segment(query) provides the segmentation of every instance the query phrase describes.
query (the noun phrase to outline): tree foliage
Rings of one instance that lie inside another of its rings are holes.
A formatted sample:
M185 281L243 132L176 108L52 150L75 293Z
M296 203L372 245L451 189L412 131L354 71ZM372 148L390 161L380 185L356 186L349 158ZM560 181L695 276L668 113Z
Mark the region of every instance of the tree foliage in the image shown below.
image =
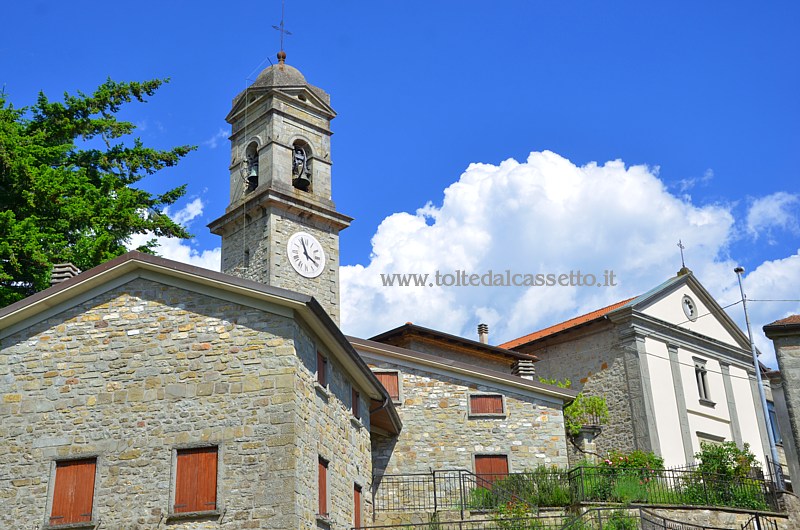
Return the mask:
M168 150L146 148L139 138L126 138L136 129L133 123L118 120L115 115L123 104L136 100L142 102L162 85L166 80L118 83L109 79L92 94L65 95L64 102L50 102L42 92L34 105L17 109L0 92L0 308L48 286L53 263L70 262L85 270L126 252L125 244L135 234L150 233L154 236L189 238L187 231L163 213L163 208L173 203L185 193L185 185L156 196L132 185L163 168L173 166L195 147L181 146ZM151 253L157 243L152 239L138 250Z

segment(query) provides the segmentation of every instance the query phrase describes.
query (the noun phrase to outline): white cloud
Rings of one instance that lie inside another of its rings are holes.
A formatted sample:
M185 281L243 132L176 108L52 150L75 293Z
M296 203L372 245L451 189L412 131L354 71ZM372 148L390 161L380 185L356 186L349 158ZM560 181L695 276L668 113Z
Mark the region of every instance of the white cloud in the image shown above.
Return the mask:
M755 239L764 234L771 239L774 228L790 231L794 233L800 233L800 224L798 220L800 213L800 196L784 192L778 192L755 200L749 208L746 219L747 229L751 236Z
M221 257L221 248L219 247L213 249L199 250L192 246L192 240L184 240L175 238L155 237L158 245L155 251L159 255L165 258L197 266L216 271L220 271ZM204 206L202 201L198 196L173 214L168 207L163 212L180 225L187 227L196 218L202 215ZM135 234L127 244L127 248L131 250L138 248L154 238L152 233Z
M712 169L707 169L704 173L702 177L688 178L679 180L677 184L679 192L683 193L693 188L698 185L707 185L714 177L714 173Z
M491 343L498 343L651 289L676 273L680 265L678 239L686 245L687 264L721 303L737 300L733 262L726 256L736 231L732 204L694 205L689 198L672 195L657 175L657 168L624 165L621 160L577 166L556 153L534 151L524 163L509 159L498 165L472 164L444 193L442 205L427 204L414 213L394 213L383 220L372 239L372 253L369 264L341 267L342 326L347 333L366 337L408 321L473 338L477 322L490 323ZM380 274L450 272L460 270L481 274L508 270L518 273L569 273L572 269L601 275L606 269L615 271L619 284L617 288L577 287L383 287ZM752 299L768 290L759 286L776 270L790 271L800 257L793 261L760 267L746 278ZM757 326L780 317L766 304L753 319ZM800 279L790 275L777 292L800 292ZM736 295L730 301L723 295Z
M230 134L230 132L224 129L220 128L217 133L212 136L207 140L202 143L212 149L216 149L222 140L227 140Z

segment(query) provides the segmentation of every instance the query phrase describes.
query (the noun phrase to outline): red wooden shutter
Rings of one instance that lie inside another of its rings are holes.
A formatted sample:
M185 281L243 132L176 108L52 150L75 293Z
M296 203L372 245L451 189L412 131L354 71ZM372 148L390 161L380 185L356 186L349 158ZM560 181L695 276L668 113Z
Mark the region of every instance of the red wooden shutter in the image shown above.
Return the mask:
M506 455L475 455L475 473L478 478L478 485L485 487L492 484L496 480L508 475L508 463Z
M399 400L399 377L397 372L380 372L375 374L380 383L384 386L390 396L394 400Z
M359 392L354 388L352 390L352 413L356 418L360 418L360 409L359 411L360 396Z
M474 395L470 397L470 409L472 414L503 414L503 404L502 397L498 395Z
M327 386L327 359L319 352L317 352L317 383L323 386Z
M180 450L177 454L177 466L175 490L175 499L174 512L188 512L216 510L217 468L217 446L192 449Z
M57 462L50 524L55 525L83 522L90 522L92 518L92 506L95 481L96 459L91 459Z
M321 515L327 516L328 512L327 503L327 476L328 462L320 457L318 461L318 514Z
M355 528L359 528L361 525L361 497L362 489L358 484L354 484L354 509L353 524Z

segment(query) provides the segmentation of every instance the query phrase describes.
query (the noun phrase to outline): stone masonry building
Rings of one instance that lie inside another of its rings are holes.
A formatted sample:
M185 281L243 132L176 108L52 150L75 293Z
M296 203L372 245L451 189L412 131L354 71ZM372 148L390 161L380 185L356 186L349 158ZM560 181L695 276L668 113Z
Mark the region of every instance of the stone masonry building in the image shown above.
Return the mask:
M227 529L338 529L362 526L374 517L373 500L385 475L449 467L488 481L506 472L567 463L562 409L576 393L533 381L534 356L407 325L370 340L346 338L339 329L339 233L352 219L336 211L331 198L330 120L335 116L328 94L308 82L280 53L278 64L268 68L235 100L227 121L232 124L229 207L209 227L222 237L222 274L133 251L83 273L67 266L64 282L0 310L0 495L7 508L0 514L0 528Z

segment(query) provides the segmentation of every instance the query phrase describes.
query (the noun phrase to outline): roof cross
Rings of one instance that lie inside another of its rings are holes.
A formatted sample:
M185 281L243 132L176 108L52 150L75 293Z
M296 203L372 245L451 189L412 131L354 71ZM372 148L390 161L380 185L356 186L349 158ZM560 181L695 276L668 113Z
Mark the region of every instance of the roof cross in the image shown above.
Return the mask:
M684 254L683 252L685 248L685 246L683 245L681 240L679 238L679 241L677 245L679 247L681 255L682 267L685 268Z
M280 51L284 51L284 35L289 36L293 34L285 29L284 23L285 15L285 0L282 0L282 15L280 25L273 25L272 28L280 32Z

